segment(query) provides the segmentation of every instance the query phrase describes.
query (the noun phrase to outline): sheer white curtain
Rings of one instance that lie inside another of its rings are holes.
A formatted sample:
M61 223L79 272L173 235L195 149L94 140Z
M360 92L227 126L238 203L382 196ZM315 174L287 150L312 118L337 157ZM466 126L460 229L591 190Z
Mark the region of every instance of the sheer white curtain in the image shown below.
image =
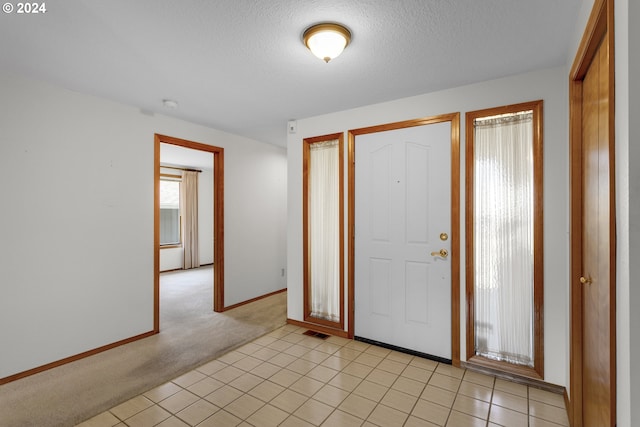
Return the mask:
M340 274L339 187L339 140L333 140L324 142L310 144L309 190L308 194L309 217L311 312L311 316L336 322L340 320L339 306Z
M182 219L182 228L184 256L184 260L183 269L196 268L200 266L199 260L198 237L198 172L190 171L184 171L182 178L180 196Z
M474 169L475 293L476 354L494 359L533 367L533 301L534 257L533 233L534 215L533 192L534 184L532 111L475 120Z

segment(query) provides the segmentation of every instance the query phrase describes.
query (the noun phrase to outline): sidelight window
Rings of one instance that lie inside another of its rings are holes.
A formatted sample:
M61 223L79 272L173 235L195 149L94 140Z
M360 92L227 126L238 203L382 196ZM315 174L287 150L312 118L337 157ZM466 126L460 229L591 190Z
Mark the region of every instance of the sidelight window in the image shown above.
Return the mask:
M542 101L536 102L467 113L467 291L469 308L467 349L469 361L492 365L497 362L501 369L511 365L522 370L518 373L542 378L542 148L541 121Z
M343 296L344 292L343 279L343 165L343 134L336 134L322 137L304 139L303 166L304 270L304 292L305 320L342 329L344 326L342 313L344 308Z

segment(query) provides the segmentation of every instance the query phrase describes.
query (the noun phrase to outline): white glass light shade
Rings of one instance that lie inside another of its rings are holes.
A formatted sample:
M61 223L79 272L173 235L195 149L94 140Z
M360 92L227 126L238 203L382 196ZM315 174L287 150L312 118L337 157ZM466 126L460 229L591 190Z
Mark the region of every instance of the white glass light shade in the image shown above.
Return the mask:
M350 42L351 34L347 28L337 24L324 23L326 24L318 24L311 27L306 30L303 36L304 42L314 55L328 63L331 60L339 56Z

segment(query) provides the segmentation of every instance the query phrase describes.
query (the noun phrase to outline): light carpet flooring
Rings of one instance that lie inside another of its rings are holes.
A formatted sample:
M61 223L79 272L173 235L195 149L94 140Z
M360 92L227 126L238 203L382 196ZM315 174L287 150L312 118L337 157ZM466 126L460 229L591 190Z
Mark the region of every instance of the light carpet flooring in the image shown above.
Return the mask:
M555 427L568 425L563 396L553 393L359 342L332 336L325 340L304 335L305 330L291 325L286 325L195 369L112 408L83 423L80 427L145 426L180 427L189 426L209 427L241 426L265 427L269 426L394 427L434 426L489 427L506 426Z
M212 312L212 294L213 272L211 266L187 271L162 274L160 280L160 333L95 355L0 386L0 427L67 427L72 426L183 374L285 324L286 318L286 293L282 293L221 313Z

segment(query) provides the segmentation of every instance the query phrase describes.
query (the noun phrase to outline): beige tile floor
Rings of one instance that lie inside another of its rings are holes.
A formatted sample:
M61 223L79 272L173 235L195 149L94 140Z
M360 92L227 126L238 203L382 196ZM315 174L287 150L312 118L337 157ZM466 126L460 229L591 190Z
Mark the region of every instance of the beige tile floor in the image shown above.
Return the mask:
M458 426L509 427L514 426L547 427L568 426L563 396L489 376L355 341L337 337L323 339L302 335L307 330L287 325L165 384L132 399L81 424L82 427L127 426L133 427L156 426L168 427L195 426L205 427L246 426L262 427L273 426L354 426L377 427Z

